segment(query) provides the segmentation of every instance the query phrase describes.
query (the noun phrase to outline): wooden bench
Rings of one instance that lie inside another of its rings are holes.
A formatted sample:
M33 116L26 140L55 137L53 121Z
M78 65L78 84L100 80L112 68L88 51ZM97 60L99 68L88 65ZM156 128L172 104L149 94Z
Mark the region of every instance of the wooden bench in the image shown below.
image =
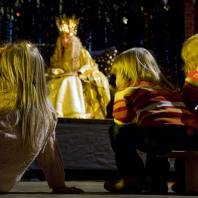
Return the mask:
M158 157L177 158L181 158L185 159L185 170L186 188L186 192L189 193L193 192L198 193L198 151L179 151L173 150L175 151L170 152L160 155L156 156Z

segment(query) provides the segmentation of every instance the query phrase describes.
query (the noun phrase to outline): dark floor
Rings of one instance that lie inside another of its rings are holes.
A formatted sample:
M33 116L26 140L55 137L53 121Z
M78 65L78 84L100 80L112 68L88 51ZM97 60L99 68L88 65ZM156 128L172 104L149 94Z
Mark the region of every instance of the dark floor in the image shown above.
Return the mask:
M82 189L86 192L83 194L66 194L62 195L52 194L47 184L48 183L44 181L34 182L22 181L17 184L12 190L9 194L1 195L2 197L7 198L33 198L31 197L38 198L45 198L56 197L61 198L65 197L72 198L79 198L83 197L92 198L123 198L182 198L198 197L196 196L186 196L176 195L171 191L171 187L172 183L169 183L169 191L167 195L154 195L146 194L145 192L133 194L115 194L107 192L103 187L104 181L98 181L94 180L96 181L66 181L66 185L72 187L70 186L74 186Z

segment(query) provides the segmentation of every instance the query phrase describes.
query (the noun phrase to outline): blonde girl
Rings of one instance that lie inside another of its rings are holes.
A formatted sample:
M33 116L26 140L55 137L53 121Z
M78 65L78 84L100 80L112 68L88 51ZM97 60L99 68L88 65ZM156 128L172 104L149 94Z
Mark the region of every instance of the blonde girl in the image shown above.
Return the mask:
M196 115L198 121L198 34L195 34L186 40L183 45L181 51L181 56L183 60L184 66L183 64L183 69L185 76L185 82L183 87L183 91L182 93L183 99L187 107ZM177 172L178 171L177 175L180 176L176 179L179 180L175 182L172 186L173 191L180 193L184 193L185 189L185 168L184 170L185 165L185 161L183 160L179 160L177 159L175 164L175 168Z
M187 74L197 68L198 64L198 34L195 34L186 40L183 45L181 52L181 56L184 62L184 64L183 69L186 76L189 75Z
M115 77L116 92L114 98L113 113L114 121L114 125L109 128L109 133L112 147L115 153L115 157L118 171L118 179L105 182L104 186L108 191L115 192L124 192L129 191L135 192L143 190L147 190L152 193L157 194L162 194L167 193L168 189L167 182L167 177L169 169L168 159L164 158L156 158L156 155L162 153L176 149L188 150L197 148L198 132L197 134L198 124L195 117L185 106L180 95L175 88L163 75L153 55L146 48L136 47L125 51L116 58L112 66L112 73ZM140 150L147 153L145 167L136 150Z
M191 111L195 112L195 109L198 117L197 108L196 110L198 103L198 34L196 34L188 38L184 43L181 52L181 56L184 62L183 70L186 78L185 77L185 82L183 88L183 98L186 104L190 109Z
M58 143L55 136L55 129L57 122L56 112L47 98L47 91L45 79L44 62L42 57L37 48L32 44L25 41L16 43L10 44L9 43L2 46L0 54L0 143L1 147L0 162L0 193L5 193L11 190L14 185L19 181L26 170L33 161L36 160L43 170L50 188L52 188L53 193L82 193L83 191L79 189L66 187L64 181L65 176L63 162Z
M115 60L113 65L112 66L111 73L117 76L116 81L117 79L117 84L116 88L119 89L125 88L130 81L130 86L135 86L138 82L143 81L147 81L157 88L162 88L170 89L174 90L175 89L173 85L168 81L166 79L162 73L158 65L151 52L143 48L132 48L125 51Z

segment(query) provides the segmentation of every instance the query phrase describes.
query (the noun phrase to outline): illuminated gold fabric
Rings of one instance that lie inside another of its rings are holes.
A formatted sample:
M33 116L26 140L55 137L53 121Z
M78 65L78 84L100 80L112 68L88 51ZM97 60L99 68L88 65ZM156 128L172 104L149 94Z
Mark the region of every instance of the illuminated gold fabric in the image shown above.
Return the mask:
M55 108L58 117L75 118L87 118L104 119L107 114L106 108L110 100L110 96L109 85L108 81L106 77L103 73L99 71L97 65L87 50L81 47L79 59L80 65L80 69L76 72L65 73L64 68L50 68L48 71L47 76L49 79L48 83L50 90L49 98Z

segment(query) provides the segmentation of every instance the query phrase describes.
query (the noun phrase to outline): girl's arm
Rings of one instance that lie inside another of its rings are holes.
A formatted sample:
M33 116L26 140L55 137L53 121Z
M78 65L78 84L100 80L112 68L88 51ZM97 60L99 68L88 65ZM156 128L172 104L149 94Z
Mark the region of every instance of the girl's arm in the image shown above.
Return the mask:
M59 194L70 193L83 193L84 191L80 189L73 187L67 187L65 184L65 175L63 161L62 154L59 147L57 140L55 136L55 131L49 138L46 144L40 152L36 160L43 170L47 181L49 186L49 187L53 189L52 192L55 193Z

